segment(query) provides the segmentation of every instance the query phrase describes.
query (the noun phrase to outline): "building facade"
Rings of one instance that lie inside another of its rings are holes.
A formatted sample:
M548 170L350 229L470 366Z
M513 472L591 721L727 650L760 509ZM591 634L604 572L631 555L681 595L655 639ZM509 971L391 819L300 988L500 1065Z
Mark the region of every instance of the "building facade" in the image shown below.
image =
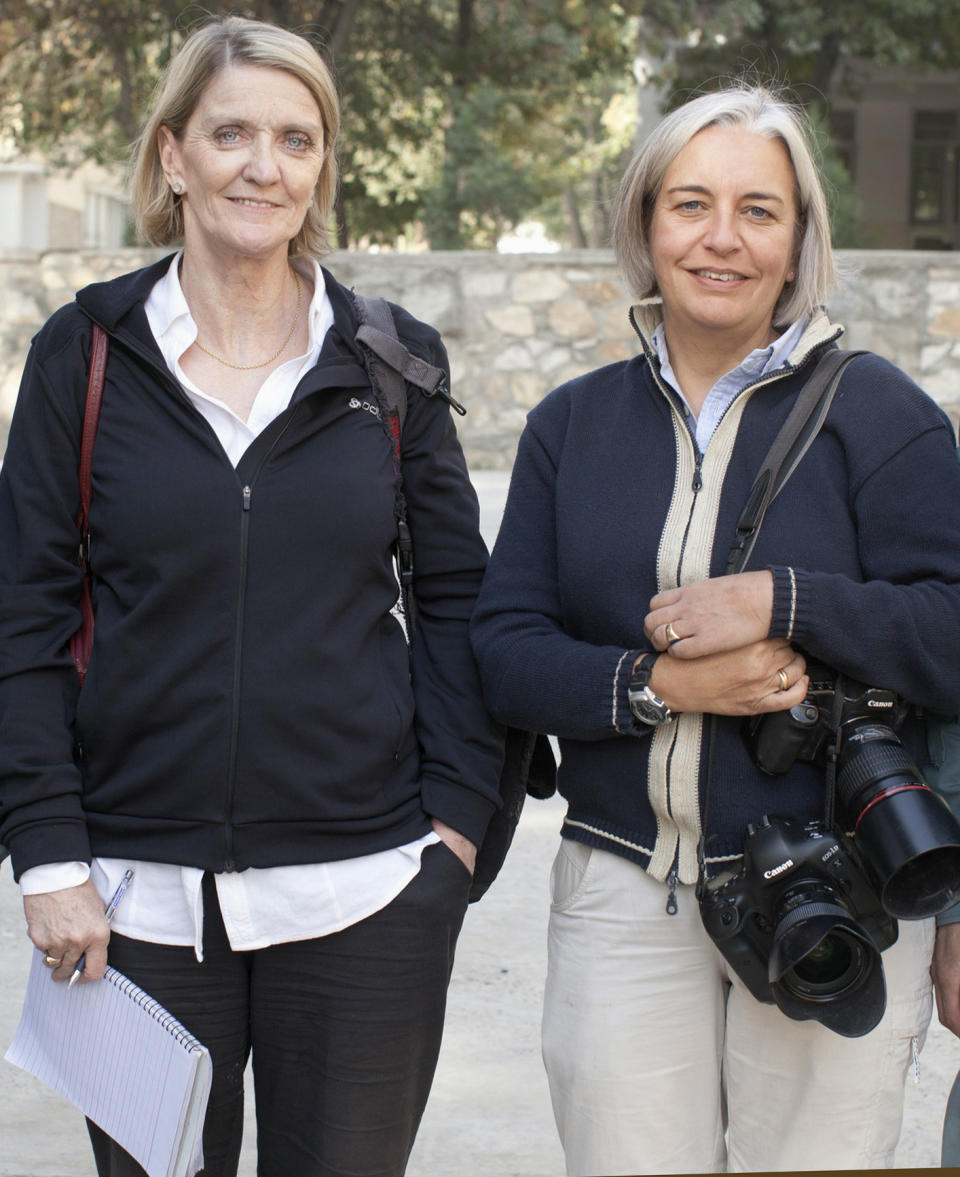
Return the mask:
M858 85L855 97L835 96L831 104L831 129L859 196L862 244L868 248L891 249L954 250L960 248L960 71L918 74L892 69L870 69Z

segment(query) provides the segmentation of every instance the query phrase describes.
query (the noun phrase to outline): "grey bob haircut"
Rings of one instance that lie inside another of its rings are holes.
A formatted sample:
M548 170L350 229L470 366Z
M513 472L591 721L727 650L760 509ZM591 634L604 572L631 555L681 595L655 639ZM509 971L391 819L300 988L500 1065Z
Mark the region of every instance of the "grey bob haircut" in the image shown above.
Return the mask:
M231 16L211 21L194 31L175 54L160 82L142 132L135 145L131 164L133 209L138 233L152 245L165 246L181 242L184 233L181 199L173 194L164 176L159 155L159 130L164 125L180 140L207 86L224 69L235 64L282 70L298 79L309 91L319 107L323 126L325 159L304 223L288 249L291 254L303 253L319 257L330 251L329 221L334 202L338 176L335 147L340 125L339 101L332 75L317 51L305 38L272 24Z
M711 126L742 128L783 143L793 166L797 215L796 280L785 285L774 310L773 325L783 327L823 305L838 276L832 247L828 207L814 151L814 134L807 115L799 107L781 98L771 87L738 84L723 90L697 97L665 116L637 153L625 173L614 204L613 240L619 267L633 295L642 300L658 295L657 279L652 265L649 234L653 211L666 172L677 155L696 134Z

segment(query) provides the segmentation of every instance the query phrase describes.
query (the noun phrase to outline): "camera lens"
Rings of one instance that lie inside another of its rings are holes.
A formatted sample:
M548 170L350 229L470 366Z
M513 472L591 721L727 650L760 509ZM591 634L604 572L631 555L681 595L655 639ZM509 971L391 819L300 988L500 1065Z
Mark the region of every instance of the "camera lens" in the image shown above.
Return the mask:
M843 1036L858 1037L872 1030L885 1012L885 988L880 952L867 932L852 915L832 887L812 879L799 880L793 892L784 896L779 909L769 961L769 979L775 1003L789 1016L800 1020L814 1018Z
M863 975L866 962L862 944L837 931L829 933L782 977L780 983L795 996L811 1001L830 1001L841 995L852 985L857 983Z
M853 725L841 752L842 767L838 779L838 794L855 829L855 842L880 885L881 900L886 911L899 918L918 919L937 914L953 904L960 893L960 828L944 801L930 790L893 730L886 726L861 721Z

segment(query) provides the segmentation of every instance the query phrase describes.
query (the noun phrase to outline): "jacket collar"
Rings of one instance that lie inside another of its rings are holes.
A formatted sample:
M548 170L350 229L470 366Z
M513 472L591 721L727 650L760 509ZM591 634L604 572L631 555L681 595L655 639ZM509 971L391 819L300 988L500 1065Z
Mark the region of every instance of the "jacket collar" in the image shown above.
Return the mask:
M150 265L110 280L89 285L80 290L76 296L77 306L109 333L116 334L128 329L141 343L153 344L153 340L143 307L154 285L164 277L175 255L171 252ZM355 308L349 293L326 269L321 268L333 308L335 322L343 327L342 335L352 341L357 325Z
M125 274L105 282L94 283L78 291L76 298L78 306L92 319L109 333L114 334L123 326L130 327L141 342L152 341L143 306L153 287L164 275L169 268L174 255L170 253L149 266ZM138 308L140 312L139 321L135 324L128 324L123 321Z
M821 307L815 310L800 338L779 371L787 372L800 368L816 353L842 336L845 329L841 324L831 324L825 308ZM629 316L632 327L640 339L647 360L653 364L657 359L657 352L651 341L653 333L663 319L662 300L658 297L651 297L630 307Z

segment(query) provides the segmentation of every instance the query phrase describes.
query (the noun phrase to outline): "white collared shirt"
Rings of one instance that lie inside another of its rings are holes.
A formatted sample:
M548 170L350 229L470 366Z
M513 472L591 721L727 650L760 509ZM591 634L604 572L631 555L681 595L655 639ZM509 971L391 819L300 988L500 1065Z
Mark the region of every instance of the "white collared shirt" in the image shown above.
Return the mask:
M352 925L386 906L418 874L423 848L440 840L432 831L410 844L357 858L328 863L282 866L216 874L217 895L231 947L236 951L254 950L274 944L323 936ZM197 329L179 282L179 253L151 292L145 305L148 322L169 369L177 377L190 401L208 421L235 467L254 438L287 406L301 377L316 363L327 331L333 322L333 311L319 264L314 259L295 259L292 264L315 284L308 312L309 338L307 352L270 372L259 390L247 421L243 421L226 404L204 393L183 372L179 360L197 338ZM193 946L198 960L202 960L203 906L201 888L203 871L198 868L125 859L95 858L91 869L84 863L54 863L31 868L20 876L22 894L47 892L81 884L90 876L106 904L128 868L135 876L112 921L113 930L125 936L160 944Z
M787 359L806 327L809 318L805 317L796 321L768 346L752 350L738 366L721 377L709 391L703 403L694 432L698 448L704 452L724 413L742 389L765 373L778 367ZM660 361L660 375L680 396L691 417L695 417L678 383L669 358L663 322L653 331L652 342Z
M307 311L309 336L307 352L282 364L266 377L258 392L247 420L241 419L223 402L207 394L191 381L180 366L180 358L196 341L198 331L180 284L178 254L166 274L154 287L145 305L148 321L168 368L176 377L194 406L210 423L232 463L235 467L249 445L287 406L298 382L317 361L326 333L333 322L333 308L325 289L322 269L315 260L307 258L292 259L294 267L314 284L314 293Z

